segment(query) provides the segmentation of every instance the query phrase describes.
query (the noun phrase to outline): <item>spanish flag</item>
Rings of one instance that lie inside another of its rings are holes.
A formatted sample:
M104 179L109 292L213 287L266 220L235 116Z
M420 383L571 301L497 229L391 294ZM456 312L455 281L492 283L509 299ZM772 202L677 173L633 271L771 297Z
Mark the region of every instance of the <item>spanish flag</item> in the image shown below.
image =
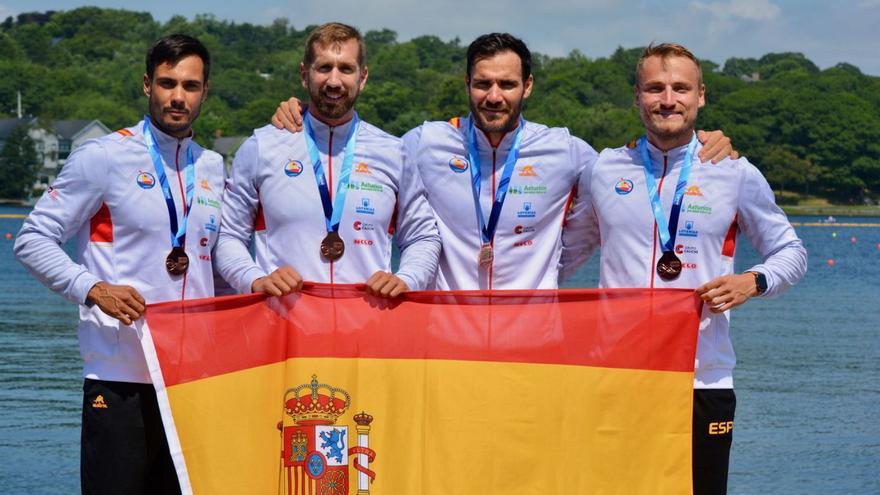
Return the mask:
M408 293L393 302L368 296L361 286L310 285L302 291L279 299L253 295L150 305L142 328L144 349L159 398L169 443L184 493L309 495L522 494L682 494L691 492L691 428L693 371L700 303L692 291L643 289Z

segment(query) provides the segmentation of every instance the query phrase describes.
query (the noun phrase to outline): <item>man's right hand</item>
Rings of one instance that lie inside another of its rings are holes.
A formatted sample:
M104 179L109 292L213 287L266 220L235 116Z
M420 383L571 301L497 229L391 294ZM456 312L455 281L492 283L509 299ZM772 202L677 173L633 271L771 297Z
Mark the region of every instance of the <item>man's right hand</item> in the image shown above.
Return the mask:
M282 296L301 289L303 285L303 279L296 270L289 266L284 266L277 269L267 276L256 279L252 285L252 292L261 292L273 296Z
M286 129L290 132L295 133L302 131L303 126L302 119L303 112L307 109L297 97L292 97L286 101L282 101L271 119L272 124L279 129Z
M105 314L117 319L126 325L130 325L144 314L146 308L145 301L135 288L130 286L109 284L105 282L97 282L89 291L87 295L87 302L97 305Z

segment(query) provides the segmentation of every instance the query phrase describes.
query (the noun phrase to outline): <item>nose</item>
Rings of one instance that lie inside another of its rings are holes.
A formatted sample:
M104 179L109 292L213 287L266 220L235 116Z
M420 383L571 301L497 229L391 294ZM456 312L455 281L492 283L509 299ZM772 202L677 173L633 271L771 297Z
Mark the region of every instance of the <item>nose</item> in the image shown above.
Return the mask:
M499 104L503 102L502 92L497 84L493 84L489 89L487 93L486 98L487 103L494 104Z
M662 105L667 106L675 106L675 94L671 87L666 87L660 96L660 101Z
M326 84L332 87L339 87L342 85L341 80L341 74L340 72L336 67L329 72Z
M185 102L185 92L182 85L178 84L173 89L171 92L171 100L172 104L179 104Z

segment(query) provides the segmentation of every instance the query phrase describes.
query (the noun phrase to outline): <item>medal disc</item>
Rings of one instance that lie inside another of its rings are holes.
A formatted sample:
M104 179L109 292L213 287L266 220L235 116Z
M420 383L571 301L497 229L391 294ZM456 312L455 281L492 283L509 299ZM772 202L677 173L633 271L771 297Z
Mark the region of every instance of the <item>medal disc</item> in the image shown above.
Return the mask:
M656 270L661 279L668 281L678 278L682 270L682 264L680 259L671 251L664 253L657 264Z
M182 275L187 271L189 264L189 259L183 247L174 247L166 258L165 265L168 272L173 275Z
M337 232L330 232L322 241L320 247L321 256L332 262L336 261L342 257L345 250L345 246L344 242Z
M494 254L492 246L489 244L485 244L481 246L478 257L478 262L480 267L487 267L491 265L494 259Z

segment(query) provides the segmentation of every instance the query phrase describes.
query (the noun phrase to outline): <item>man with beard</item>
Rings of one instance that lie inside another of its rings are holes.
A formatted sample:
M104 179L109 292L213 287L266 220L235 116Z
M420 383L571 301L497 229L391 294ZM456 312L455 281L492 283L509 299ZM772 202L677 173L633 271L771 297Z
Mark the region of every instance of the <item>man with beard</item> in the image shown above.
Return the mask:
M233 178L223 211L223 224L216 256L218 271L240 292L262 292L278 296L297 290L307 281L353 284L366 282L368 293L391 298L405 291L425 289L434 274L440 247L435 220L427 203L419 175L405 170L400 140L359 119L353 106L368 77L363 39L355 28L335 22L319 26L309 35L300 69L302 84L309 92L310 109L303 119L305 132L294 134L268 126L257 130L238 150L233 166ZM401 254L400 270L391 274L391 240L395 230ZM256 262L250 257L246 244L254 235Z
M806 251L784 213L776 206L773 193L761 173L745 159L726 159L711 167L694 160L701 147L693 131L699 108L704 105L704 87L698 59L684 47L673 43L647 47L638 63L635 97L647 134L629 146L603 151L592 169L581 176L579 187L587 200L576 204L564 236L563 264L568 275L601 244L600 287L694 288L705 303L700 326L695 367L693 430L693 466L694 494L726 494L729 455L736 402L732 376L735 358L729 333L729 310L742 304L751 297L777 295L802 279L806 270ZM743 232L764 260L741 274L734 273L734 256L737 231Z
M84 144L71 154L58 177L25 221L14 248L16 256L41 282L80 306L79 339L85 374L82 422L81 475L82 493L180 493L179 484L169 451L153 387L141 345L139 331L133 322L142 316L148 303L214 296L214 280L210 256L217 232L224 180L223 158L192 141L192 126L207 95L210 59L207 49L195 38L173 34L156 42L147 53L143 89L149 100L149 116L136 125ZM78 263L69 258L59 246L75 235Z
M472 116L441 122L428 122L408 132L403 138L409 162L420 171L430 205L436 213L442 246L438 272L433 287L442 290L499 289L556 289L564 217L575 194L575 187L582 172L591 166L597 155L589 145L563 128L551 128L524 120L521 115L522 104L532 91L531 53L522 41L507 33L493 33L478 37L468 46L466 83ZM282 103L273 117L273 124L296 132L300 127L298 100L292 99ZM720 132L706 133L707 145L701 157L719 159L731 153L728 139Z

